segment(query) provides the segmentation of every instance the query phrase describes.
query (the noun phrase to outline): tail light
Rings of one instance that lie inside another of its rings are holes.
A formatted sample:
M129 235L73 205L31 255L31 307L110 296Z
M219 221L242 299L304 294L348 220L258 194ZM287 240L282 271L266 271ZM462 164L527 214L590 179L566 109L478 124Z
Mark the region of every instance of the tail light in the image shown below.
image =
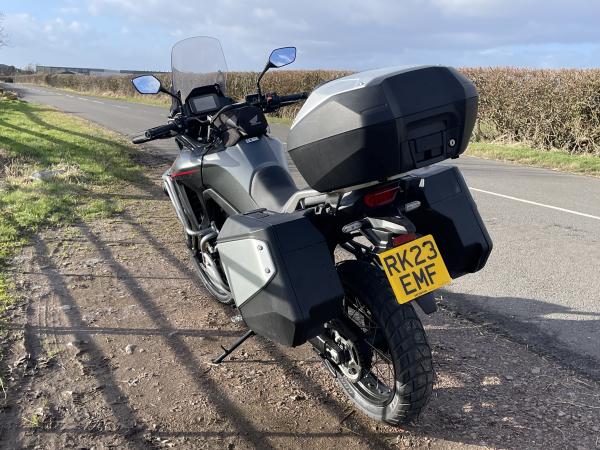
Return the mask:
M395 199L400 186L395 186L391 187L387 187L371 192L365 195L363 199L365 205L371 208L382 206L392 203Z
M396 247L411 241L415 240L418 236L414 233L407 233L409 234L404 234L396 236L392 239L393 247Z

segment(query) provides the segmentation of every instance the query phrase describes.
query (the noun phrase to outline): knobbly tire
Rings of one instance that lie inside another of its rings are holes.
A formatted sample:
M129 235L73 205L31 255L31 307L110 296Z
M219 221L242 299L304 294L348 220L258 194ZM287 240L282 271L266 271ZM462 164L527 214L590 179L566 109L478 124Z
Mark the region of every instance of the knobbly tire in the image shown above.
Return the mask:
M372 418L394 425L410 423L419 416L431 396L434 378L431 351L421 322L411 304L398 304L389 284L381 270L364 262L351 260L340 263L337 268L346 295L344 301L345 320L350 319L363 330L362 337L371 350L367 355L371 361L366 365L362 380L353 383L337 369L336 376L343 390L359 409ZM384 366L388 367L387 384L384 380Z

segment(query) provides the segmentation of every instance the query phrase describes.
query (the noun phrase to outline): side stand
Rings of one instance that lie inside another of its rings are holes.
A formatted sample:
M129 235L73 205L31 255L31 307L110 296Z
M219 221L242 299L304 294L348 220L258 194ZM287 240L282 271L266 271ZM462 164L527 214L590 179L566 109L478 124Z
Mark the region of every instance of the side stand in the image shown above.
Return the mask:
M221 346L224 352L221 355L211 361L215 364L219 364L229 355L233 352L245 341L249 338L255 335L254 331L249 330L241 337L228 348Z

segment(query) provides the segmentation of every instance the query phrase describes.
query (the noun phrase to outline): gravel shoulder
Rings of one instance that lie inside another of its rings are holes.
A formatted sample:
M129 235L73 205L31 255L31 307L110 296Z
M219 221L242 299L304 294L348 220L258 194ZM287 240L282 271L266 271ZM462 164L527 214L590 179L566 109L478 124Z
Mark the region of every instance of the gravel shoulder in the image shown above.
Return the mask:
M231 320L236 312L213 301L195 279L176 218L158 182L164 161L147 161L149 183L113 193L125 202L124 212L114 217L41 232L13 262L17 294L21 300L2 317L4 333L0 338L6 354L2 371L7 398L0 397L0 446L7 448L230 448L431 448L435 449L494 448L600 448L600 387L594 382L478 323L444 310L423 319L433 348L437 374L433 397L422 418L412 426L400 429L377 424L354 409L310 348L285 349L258 338L247 343L221 366L212 366L210 359L245 330Z

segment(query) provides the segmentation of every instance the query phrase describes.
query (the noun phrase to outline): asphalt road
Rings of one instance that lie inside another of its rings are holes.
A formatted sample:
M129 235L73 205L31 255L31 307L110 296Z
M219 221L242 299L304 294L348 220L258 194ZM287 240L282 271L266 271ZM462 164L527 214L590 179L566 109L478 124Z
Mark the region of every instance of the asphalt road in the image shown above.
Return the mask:
M555 356L574 368L600 379L600 179L470 157L462 157L454 162L463 172L494 242L494 251L485 269L478 273L455 280L442 294L452 308L498 326L502 331L530 344L542 352ZM37 86L5 85L19 92L25 100L49 105L92 121L129 136L135 136L145 129L165 122L166 108L86 96ZM168 140L147 144L149 151L170 155L178 154L174 144ZM288 127L276 124L271 127L271 134L286 141ZM304 183L294 167L294 175L299 184Z

